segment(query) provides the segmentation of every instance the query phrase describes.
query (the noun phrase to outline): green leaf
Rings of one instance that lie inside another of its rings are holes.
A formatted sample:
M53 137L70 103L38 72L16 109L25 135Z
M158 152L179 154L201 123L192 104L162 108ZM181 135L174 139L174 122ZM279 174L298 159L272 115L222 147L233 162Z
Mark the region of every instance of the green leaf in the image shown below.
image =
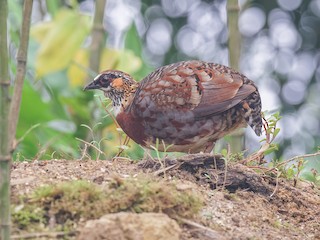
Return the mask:
M223 149L222 148L221 153L223 156L223 157L227 157L228 153L228 150L227 149Z
M58 1L46 0L46 5L49 13L53 16L55 16L58 11L61 4L60 1Z
M266 155L267 155L277 150L278 150L278 145L274 144L271 144L269 148L263 153Z
M142 47L143 45L140 37L134 24L133 23L131 27L126 34L125 44L125 48L132 51L137 57L138 55L143 62L142 50ZM152 66L151 68L147 63L145 63L133 74L134 78L136 78L138 80L143 78L153 70Z
M126 34L125 43L125 48L128 49L132 50L134 53L136 55L141 57L142 49L142 43L137 31L137 30L134 23L131 27Z
M280 128L276 128L273 133L274 138L277 136L280 131Z
M287 169L286 174L286 176L288 179L292 179L294 177L295 173L294 169L292 168L288 168L290 169Z
M67 132L65 129L69 124L73 124L65 113L59 113L55 111L57 104L55 101L44 102L42 98L40 92L36 91L31 85L29 81L25 81L24 85L18 126L17 131L17 139L23 136L32 127L39 124L39 126L26 135L23 140L18 146L16 153L25 158L30 159L34 158L42 148L50 155L45 155L49 158L53 152L58 152L58 154L66 154L72 156L77 156L78 152L78 143L74 137L74 130L70 129ZM58 126L53 123L59 123L59 126Z

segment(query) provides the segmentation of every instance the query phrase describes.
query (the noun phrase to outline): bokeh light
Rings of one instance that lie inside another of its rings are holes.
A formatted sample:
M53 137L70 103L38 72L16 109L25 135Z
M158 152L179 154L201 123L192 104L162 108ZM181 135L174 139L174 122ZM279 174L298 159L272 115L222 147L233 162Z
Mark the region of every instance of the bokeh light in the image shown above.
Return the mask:
M243 73L257 83L262 97L263 110L280 111L283 117L280 123L281 130L278 140L284 147L281 151L285 157L312 151L320 142L320 63L320 42L320 0L284 0L266 1L256 0L250 1L242 0L238 2L242 9L239 19L239 29L242 35L242 52L240 66ZM205 1L201 0L168 0L150 1L108 0L106 11L105 27L110 37L109 46L119 48L123 47L126 31L134 23L143 41L143 57L148 64L155 67L186 59L199 59L228 65L228 42L226 0ZM252 131L248 130L246 143L248 147L256 146L257 140ZM93 0L82 1L81 7L89 11Z
M251 7L243 11L239 19L239 29L242 34L246 36L250 37L258 33L264 26L266 22L266 16L264 11L259 8L255 7Z

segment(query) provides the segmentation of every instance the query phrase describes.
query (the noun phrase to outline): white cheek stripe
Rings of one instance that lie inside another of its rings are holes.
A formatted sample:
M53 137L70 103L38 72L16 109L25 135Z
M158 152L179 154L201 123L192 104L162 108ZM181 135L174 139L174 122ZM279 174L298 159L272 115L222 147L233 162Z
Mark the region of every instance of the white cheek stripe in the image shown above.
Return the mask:
M94 78L94 81L98 79L102 74L100 74L98 75Z
M109 85L107 88L103 87L99 89L102 90L106 92L110 91L111 89Z

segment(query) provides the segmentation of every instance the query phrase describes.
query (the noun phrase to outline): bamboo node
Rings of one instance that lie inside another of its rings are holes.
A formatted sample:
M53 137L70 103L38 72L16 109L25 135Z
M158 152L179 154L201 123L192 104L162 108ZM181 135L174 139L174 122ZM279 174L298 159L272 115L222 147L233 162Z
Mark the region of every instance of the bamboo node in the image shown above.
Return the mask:
M3 81L5 82L0 82L0 85L3 86L10 86L10 81Z
M104 27L103 24L96 24L98 25L94 25L92 28L93 31L104 31Z
M2 223L1 222L0 227L8 227L12 225L9 223Z
M7 161L9 161L7 162L11 161L11 155L7 155L3 156L0 156L0 162L5 161L3 162Z
M27 61L26 57L24 56L17 56L16 58L17 62L19 62L26 63Z

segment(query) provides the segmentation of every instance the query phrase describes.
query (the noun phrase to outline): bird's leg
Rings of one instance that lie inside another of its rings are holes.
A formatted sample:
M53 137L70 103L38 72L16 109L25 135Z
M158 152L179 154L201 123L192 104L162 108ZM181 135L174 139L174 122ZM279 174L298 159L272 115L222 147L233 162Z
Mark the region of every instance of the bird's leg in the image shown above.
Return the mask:
M215 141L210 141L205 145L204 152L205 153L212 153L213 149L215 146Z

